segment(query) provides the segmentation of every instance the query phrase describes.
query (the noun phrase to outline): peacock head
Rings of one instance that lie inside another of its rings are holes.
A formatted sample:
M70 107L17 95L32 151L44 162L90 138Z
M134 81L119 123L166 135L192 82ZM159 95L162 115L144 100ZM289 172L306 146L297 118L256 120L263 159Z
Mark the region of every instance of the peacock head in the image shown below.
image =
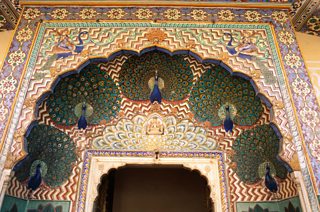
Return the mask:
M84 101L82 104L82 110L85 111L87 106L86 107L86 103Z
M268 162L266 165L266 173L270 173L270 166Z
M227 112L230 112L230 109L228 104L225 108Z
M37 164L36 169L36 173L42 172L41 171L41 164L39 164L41 163Z
M155 70L155 80L158 81L158 70Z

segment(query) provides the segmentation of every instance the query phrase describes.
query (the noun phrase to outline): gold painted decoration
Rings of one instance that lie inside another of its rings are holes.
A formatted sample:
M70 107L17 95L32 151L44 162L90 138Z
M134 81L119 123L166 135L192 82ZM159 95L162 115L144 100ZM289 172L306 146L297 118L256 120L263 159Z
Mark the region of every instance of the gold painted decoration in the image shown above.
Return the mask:
M131 119L122 119L114 126L107 126L104 130L103 135L94 139L92 145L94 149L115 150L144 150L179 151L197 151L212 150L216 149L217 141L209 135L207 129L199 126L195 126L189 119L177 119L174 115L163 117L157 113L153 113L148 116L138 115Z

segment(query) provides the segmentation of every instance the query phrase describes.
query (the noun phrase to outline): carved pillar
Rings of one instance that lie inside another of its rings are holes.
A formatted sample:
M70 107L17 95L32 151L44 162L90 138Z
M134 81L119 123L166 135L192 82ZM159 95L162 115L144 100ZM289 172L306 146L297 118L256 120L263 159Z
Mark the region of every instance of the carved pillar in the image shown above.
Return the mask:
M1 176L0 183L2 185L1 189L0 198L0 208L2 207L2 203L7 189L10 181L13 175L12 176L12 172L11 169L4 169Z
M297 187L299 195L300 202L302 207L302 210L305 212L310 212L312 211L309 202L307 191L304 181L302 177L302 175L301 171L292 171L294 172L290 173L291 177L294 181Z

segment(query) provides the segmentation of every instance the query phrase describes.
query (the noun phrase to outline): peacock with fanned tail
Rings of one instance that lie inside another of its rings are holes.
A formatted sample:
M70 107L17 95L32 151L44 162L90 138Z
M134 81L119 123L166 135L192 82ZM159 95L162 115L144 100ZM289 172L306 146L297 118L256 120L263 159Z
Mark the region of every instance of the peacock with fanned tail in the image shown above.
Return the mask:
M86 129L87 127L87 121L85 115L86 117L86 111L87 107L85 103L83 103L82 106L82 110L81 115L78 121L78 129Z
M151 103L155 102L156 101L160 104L161 104L162 96L159 88L159 84L158 79L159 81L157 70L155 72L155 78L154 85L152 91L150 95L150 99Z

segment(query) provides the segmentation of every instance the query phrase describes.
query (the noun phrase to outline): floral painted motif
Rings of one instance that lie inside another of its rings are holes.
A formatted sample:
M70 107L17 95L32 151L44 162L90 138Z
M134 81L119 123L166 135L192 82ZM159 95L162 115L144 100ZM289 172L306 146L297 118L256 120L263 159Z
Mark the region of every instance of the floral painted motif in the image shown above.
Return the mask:
M167 37L166 33L165 33L161 30L157 28L156 29L152 29L147 33L146 33L145 37L151 42L154 44L158 44L160 43L167 38Z
M26 56L24 52L20 50L16 51L10 54L9 57L8 63L13 67L20 65L24 60L25 56Z
M301 95L306 96L310 91L309 87L308 89L308 84L301 79L300 78L296 78L294 82L292 83L294 92L298 94L299 95Z
M69 12L65 9L57 9L55 10L51 13L51 16L56 19L63 19L68 16Z
M192 13L191 11L190 15L194 20L202 20L206 19L208 15L207 12L206 12L202 10L194 9L196 10L192 10Z
M80 11L79 16L83 19L91 19L95 17L97 13L95 10L91 9L84 9Z
M148 19L152 17L153 16L153 12L149 9L138 9L135 13L136 17L139 19Z
M218 15L219 19L226 21L230 21L234 19L234 13L233 13L229 10L220 10L222 11L218 12Z
M301 117L303 122L309 126L312 127L318 126L319 124L319 118L316 116L318 116L317 112L313 110L310 108L304 107L300 112Z
M281 31L279 34L279 38L280 42L284 43L285 45L289 45L293 43L294 42L293 35L290 33L286 31Z
M28 28L23 28L23 29L19 31L17 37L16 35L17 40L21 42L24 41L24 42L30 40L32 36L32 31Z
M290 53L286 55L285 58L286 64L292 68L298 68L302 65L300 57L294 54L290 54Z
M6 94L11 92L14 91L17 84L17 80L12 76L12 74L0 81L0 94Z
M25 19L29 19L30 20L34 19L39 16L40 16L41 13L39 9L33 8L29 8L24 12L23 16Z
M313 16L308 20L307 25L309 30L314 32L319 33L320 31L320 17L314 16Z
M164 12L164 16L170 20L176 20L180 18L181 16L181 12L177 9L169 9Z
M249 21L257 21L255 22L259 21L262 17L261 14L255 11L246 11L244 15L245 18Z
M288 20L288 16L287 13L286 13L282 11L276 11L272 13L272 18L278 21L279 22L286 22Z
M311 154L318 160L320 160L320 143L318 142L314 142L316 143L311 143L309 146L311 150Z
M111 9L111 10L107 12L107 17L111 19L120 19L124 16L126 15L125 11L121 9Z

